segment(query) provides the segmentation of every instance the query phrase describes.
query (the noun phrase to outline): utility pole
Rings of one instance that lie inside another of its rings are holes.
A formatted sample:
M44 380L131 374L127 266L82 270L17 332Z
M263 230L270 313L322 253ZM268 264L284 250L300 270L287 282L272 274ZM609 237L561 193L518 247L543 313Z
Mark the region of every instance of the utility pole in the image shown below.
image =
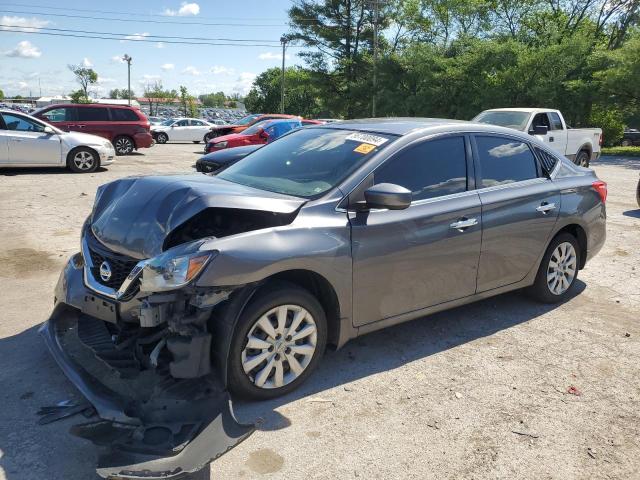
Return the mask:
M128 101L128 105L131 106L131 96L130 77L130 73L132 58L128 54L124 54L123 59L126 63L127 61L128 69L128 89L127 93Z
M377 74L378 52L378 33L379 11L379 0L374 0L374 53L373 76L373 85L372 108L372 117L376 118L376 108L377 86Z
M280 40L282 44L282 67L281 90L281 106L280 110L283 115L285 112L285 59L286 45L288 41L287 37L283 35Z

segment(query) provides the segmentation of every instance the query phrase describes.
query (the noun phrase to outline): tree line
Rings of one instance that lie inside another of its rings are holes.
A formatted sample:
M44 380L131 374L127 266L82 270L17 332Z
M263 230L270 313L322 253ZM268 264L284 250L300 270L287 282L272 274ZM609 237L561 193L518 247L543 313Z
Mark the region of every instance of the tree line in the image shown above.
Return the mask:
M295 0L289 14L291 30L288 35L291 42L305 47L299 54L305 66L288 68L285 77L286 90L285 111L310 117L371 117L374 94L376 102L376 116L419 116L469 119L486 108L538 106L561 109L572 126L602 126L608 142L613 143L621 136L624 125L640 126L640 0ZM250 111L272 112L280 109L280 69L272 68L258 76L244 103ZM374 65L374 26L378 23L379 60ZM373 81L374 66L377 72L377 85Z

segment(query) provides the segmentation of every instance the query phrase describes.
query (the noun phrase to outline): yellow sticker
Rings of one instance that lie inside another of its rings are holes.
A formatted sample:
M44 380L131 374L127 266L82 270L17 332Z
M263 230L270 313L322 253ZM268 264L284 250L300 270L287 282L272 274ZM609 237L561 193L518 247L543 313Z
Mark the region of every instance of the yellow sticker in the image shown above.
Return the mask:
M365 143L361 143L359 146L354 149L354 152L362 153L363 154L367 154L369 153L377 147L374 145L369 144Z

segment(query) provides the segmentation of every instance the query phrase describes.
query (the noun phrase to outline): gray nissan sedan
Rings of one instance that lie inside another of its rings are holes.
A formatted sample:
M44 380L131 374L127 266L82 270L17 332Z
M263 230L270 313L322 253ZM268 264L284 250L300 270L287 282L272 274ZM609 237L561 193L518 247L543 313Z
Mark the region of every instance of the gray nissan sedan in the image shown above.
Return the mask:
M125 178L99 188L93 210L82 229L82 251L71 258L56 288L54 312L42 330L53 355L105 420L145 422L144 411L160 394L192 399L200 384L219 395L228 388L239 395L256 399L275 397L297 388L314 370L327 346L339 347L359 335L522 287L541 302L559 302L571 295L579 272L605 243L606 186L591 170L577 166L529 135L501 127L438 119L374 119L334 123L297 130L254 152L218 175L153 176ZM122 374L118 382L129 385L106 395L98 371L105 366ZM174 431L176 419L190 416L181 412L171 418Z

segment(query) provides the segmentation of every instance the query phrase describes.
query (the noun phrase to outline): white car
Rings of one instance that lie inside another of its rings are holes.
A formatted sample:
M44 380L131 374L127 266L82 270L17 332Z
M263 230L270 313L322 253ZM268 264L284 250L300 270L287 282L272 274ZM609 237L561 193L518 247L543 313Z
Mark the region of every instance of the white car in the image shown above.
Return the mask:
M158 125L151 126L151 132L158 144L163 144L169 141L190 141L196 143L204 140L205 135L211 131L213 124L201 119L189 118L179 118L175 119L170 119Z
M109 140L99 136L77 132L65 132L43 121L26 114L8 110L0 110L0 167L65 167L76 173L85 173L92 172L102 165L107 165L113 162L115 157L115 149Z
M559 110L539 108L502 108L497 109L486 110L477 115L472 121L481 123L498 125L523 131L535 136L545 143L551 148L568 158L578 165L588 167L591 161L599 158L603 140L601 128L572 128L568 126Z

